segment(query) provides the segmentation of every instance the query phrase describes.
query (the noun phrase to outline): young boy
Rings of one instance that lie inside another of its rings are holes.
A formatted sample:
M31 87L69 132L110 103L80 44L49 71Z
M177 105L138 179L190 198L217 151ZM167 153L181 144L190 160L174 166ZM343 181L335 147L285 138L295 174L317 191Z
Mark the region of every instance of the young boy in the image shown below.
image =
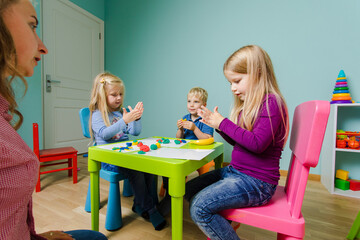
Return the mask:
M187 96L187 107L189 114L186 115L181 119L177 121L177 125L178 129L176 134L176 138L180 138L193 140L210 138L213 137L214 129L205 124L199 121L202 119L197 113L197 110L202 106L207 106L207 101L208 93L204 88L197 87L190 89L190 90ZM168 178L163 177L163 186L166 191L166 195L163 200L159 203L158 208L161 214L165 216L170 212L171 206L171 200L168 191ZM208 171L205 169L207 169L214 165L214 161L211 161L199 169L198 168L199 175L200 175Z
M213 136L214 129L205 124L199 121L202 119L198 116L197 111L202 106L207 106L207 99L208 95L205 89L199 87L195 87L190 90L187 97L187 108L190 114L185 115L182 119L178 120L177 123L178 130L176 134L176 138L193 139L197 140L198 139L204 139L209 138Z

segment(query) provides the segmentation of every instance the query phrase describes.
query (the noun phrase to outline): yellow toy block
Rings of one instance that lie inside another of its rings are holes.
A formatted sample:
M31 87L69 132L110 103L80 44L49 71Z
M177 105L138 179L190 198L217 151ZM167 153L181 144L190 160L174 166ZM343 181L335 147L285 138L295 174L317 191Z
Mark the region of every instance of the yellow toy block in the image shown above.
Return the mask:
M336 172L336 178L338 178L344 180L348 180L349 176L349 171L341 170L343 169L338 169Z

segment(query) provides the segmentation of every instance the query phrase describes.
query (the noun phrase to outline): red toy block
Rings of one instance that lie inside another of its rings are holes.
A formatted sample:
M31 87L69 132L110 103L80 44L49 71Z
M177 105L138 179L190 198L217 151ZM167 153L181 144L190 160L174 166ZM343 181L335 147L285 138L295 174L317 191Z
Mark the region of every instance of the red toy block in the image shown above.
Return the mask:
M357 180L351 179L347 181L351 182L350 183L350 190L357 191L359 191L360 189L360 180Z

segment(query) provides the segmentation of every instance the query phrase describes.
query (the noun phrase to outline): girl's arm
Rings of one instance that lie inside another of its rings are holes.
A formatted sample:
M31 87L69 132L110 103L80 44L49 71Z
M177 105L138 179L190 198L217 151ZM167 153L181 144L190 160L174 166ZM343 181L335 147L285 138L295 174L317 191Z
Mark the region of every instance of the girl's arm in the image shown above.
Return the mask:
M283 120L282 119L280 111L275 100L269 99L269 104L270 118L268 115L267 109L264 105L255 123L252 131L246 130L235 124L228 119L225 118L219 125L219 129L235 142L245 148L252 152L261 153L266 150L273 140L273 134L275 134Z
M235 145L235 141L232 139L227 135L223 132L218 130L215 131L220 134L223 138L225 140L230 144L233 146Z
M142 128L141 120L139 119L140 120L133 121L128 124L127 131L126 133L131 135L136 136L140 135Z
M127 131L127 127L123 119L122 118L117 122L112 125L107 127L105 124L101 114L100 111L94 111L92 115L92 129L95 135L97 135L101 138L105 140L109 140L110 139L114 136L119 133L126 133Z
M129 113L124 107L123 110L123 118L127 117L125 118L129 119L124 122L129 121L129 124L128 122L126 133L131 135L136 136L140 135L140 134L142 127L141 120L140 120L144 110L142 102L138 102L134 108L133 110L130 105L129 107L128 105Z

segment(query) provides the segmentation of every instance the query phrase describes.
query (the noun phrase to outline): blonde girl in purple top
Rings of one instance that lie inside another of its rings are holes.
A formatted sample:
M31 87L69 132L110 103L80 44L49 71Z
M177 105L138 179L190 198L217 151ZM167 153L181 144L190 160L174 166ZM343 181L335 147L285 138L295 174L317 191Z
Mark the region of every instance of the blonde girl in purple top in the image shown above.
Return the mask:
M230 119L223 117L218 111L218 107L215 107L213 112L203 106L197 113L203 118L204 123L214 128L227 142L233 146L232 158L229 166L206 173L188 182L186 186L186 193L185 197L190 203L190 213L193 220L206 235L213 240L230 240L239 238L229 222L217 213L225 209L258 206L266 204L271 198L275 191L279 178L279 163L282 151L288 135L288 121L287 106L278 86L270 57L263 49L255 45L250 45L241 48L232 54L224 64L224 74L230 84L234 99L234 105L230 115Z

